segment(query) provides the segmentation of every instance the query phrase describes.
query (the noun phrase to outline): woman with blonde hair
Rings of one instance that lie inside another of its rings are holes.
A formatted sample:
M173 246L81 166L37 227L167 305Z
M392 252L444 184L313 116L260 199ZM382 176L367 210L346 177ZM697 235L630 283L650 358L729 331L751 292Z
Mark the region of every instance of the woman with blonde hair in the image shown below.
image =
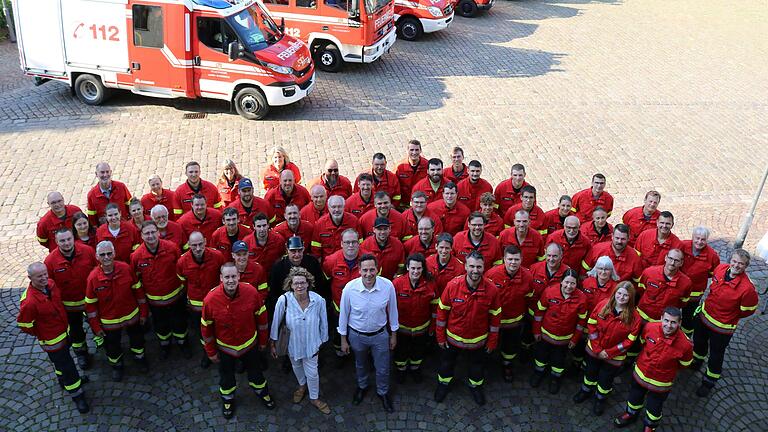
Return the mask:
M222 172L217 183L217 187L225 207L238 198L239 194L238 184L240 179L243 177L240 173L234 161L230 159L226 159L221 166Z
M574 402L578 404L586 400L595 394L593 413L598 416L602 414L604 410L605 400L612 390L614 378L619 372L626 358L626 354L628 350L636 340L641 330L642 320L636 310L635 299L635 288L631 282L625 281L619 283L608 298L603 300L594 308L588 321L588 342L586 347L585 370L581 389L573 397Z
M288 169L292 171L294 175L294 180L296 184L300 184L301 176L299 167L295 163L291 162L290 158L286 150L280 146L275 146L269 152L272 156L272 163L265 168L262 173L261 178L263 185L265 191L278 187L280 182L280 175L282 171Z
M311 273L302 267L293 267L283 283L283 290L287 292L280 296L275 306L270 336L270 345L271 353L274 358L278 357L276 343L278 339L281 325L285 325L290 333L288 337L287 354L300 387L293 393L293 403L301 403L308 390L310 403L327 416L331 411L327 403L319 399L318 353L322 344L328 340L328 326L325 301L321 296L313 291L315 280Z

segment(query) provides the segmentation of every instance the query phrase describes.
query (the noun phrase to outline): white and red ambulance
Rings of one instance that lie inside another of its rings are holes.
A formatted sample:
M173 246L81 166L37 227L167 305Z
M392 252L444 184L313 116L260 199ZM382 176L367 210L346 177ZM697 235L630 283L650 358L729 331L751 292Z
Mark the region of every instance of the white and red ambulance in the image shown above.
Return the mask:
M345 63L371 63L377 60L392 47L396 38L396 29L394 23L394 0L266 0L263 2L273 16L285 20L286 32L307 42L309 46L318 68L324 71L333 72L339 71Z
M259 0L250 0L235 4L217 0L12 0L22 68L25 74L36 77L41 82L52 80L67 83L82 102L97 106L107 99L112 89L124 89L140 95L164 98L212 98L230 101L240 115L249 119L262 119L272 106L289 105L307 96L315 84L314 67L308 47L301 41L284 33Z
M412 41L419 39L425 33L429 33L441 30L447 28L454 18L454 12L451 0L395 0L395 21L399 37L405 40Z
M464 17L475 17L479 11L486 11L492 8L495 0L453 0L453 5L455 9L457 14Z

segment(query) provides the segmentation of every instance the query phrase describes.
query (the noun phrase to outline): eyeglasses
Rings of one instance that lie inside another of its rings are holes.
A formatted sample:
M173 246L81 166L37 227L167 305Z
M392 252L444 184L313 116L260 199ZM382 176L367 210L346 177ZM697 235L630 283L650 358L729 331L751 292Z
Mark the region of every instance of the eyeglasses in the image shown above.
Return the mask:
M100 257L106 257L113 256L114 254L114 252L105 252L101 253L96 254Z
M349 246L354 245L360 243L357 241L342 241L343 246L344 245L348 245Z

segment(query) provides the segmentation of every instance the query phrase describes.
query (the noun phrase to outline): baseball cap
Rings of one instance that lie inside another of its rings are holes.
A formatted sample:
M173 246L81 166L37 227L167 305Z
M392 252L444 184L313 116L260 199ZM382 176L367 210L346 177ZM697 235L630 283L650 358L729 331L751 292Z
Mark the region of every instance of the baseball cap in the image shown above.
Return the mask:
M304 247L303 243L300 237L296 236L291 236L287 241L286 245L288 250L292 250L303 249Z
M241 178L238 183L238 190L242 190L248 188L253 188L253 186L252 181L248 178Z
M389 226L390 224L389 220L387 218L381 217L377 217L374 222L374 228L384 226Z
M231 249L233 253L241 252L244 251L248 252L248 246L243 240L239 240L234 242Z

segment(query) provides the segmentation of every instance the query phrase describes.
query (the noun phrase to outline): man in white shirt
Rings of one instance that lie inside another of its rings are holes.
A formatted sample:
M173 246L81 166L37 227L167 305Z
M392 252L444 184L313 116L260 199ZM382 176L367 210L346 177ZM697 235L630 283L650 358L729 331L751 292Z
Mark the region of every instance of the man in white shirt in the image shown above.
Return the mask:
M377 393L386 412L390 413L394 411L389 391L390 350L394 350L396 343L396 333L399 328L397 306L394 286L388 279L377 276L378 264L374 255L364 254L358 259L361 277L348 282L342 293L338 331L341 336L341 348L344 353L349 353L350 349L354 352L357 378L357 388L353 398L353 405L360 405L367 391L369 371L368 364L369 351L372 354L376 376Z

